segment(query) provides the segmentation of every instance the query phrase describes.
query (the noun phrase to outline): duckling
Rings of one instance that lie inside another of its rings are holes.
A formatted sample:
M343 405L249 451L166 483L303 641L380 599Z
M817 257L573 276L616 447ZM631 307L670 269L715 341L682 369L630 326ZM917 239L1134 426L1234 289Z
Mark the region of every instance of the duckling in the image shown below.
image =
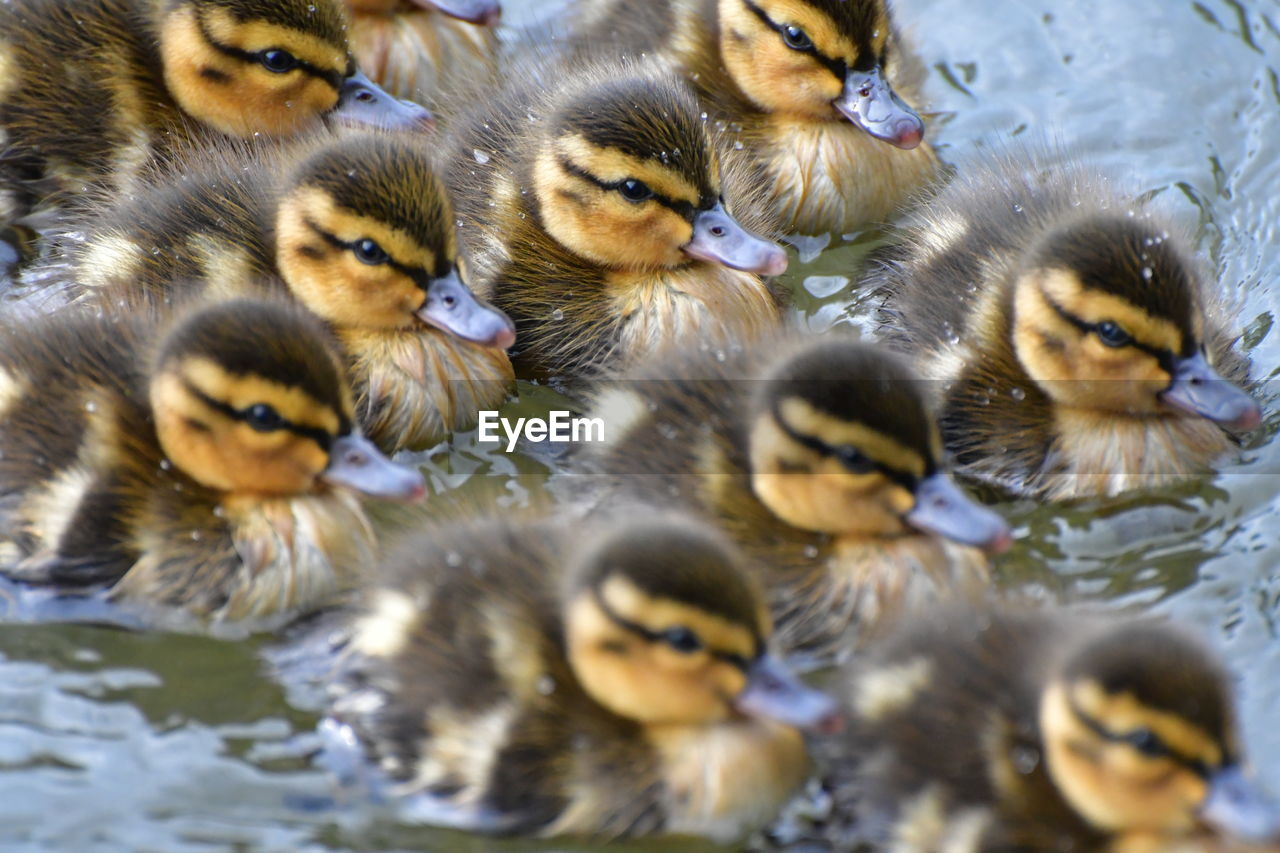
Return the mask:
M496 70L495 59L498 47L494 29L501 15L499 0L347 0L352 14L351 37L352 49L360 67L387 90L400 97L430 103L453 82L490 77Z
M847 652L908 602L984 589L988 574L987 558L979 549L1002 551L1011 543L1010 529L998 515L972 502L947 477L938 434L918 379L899 358L840 335L807 339L781 336L728 350L693 349L655 360L629 372L598 395L592 413L607 425L606 442L580 446L576 466L606 484L608 500L635 498L660 506L680 505L720 526L753 560L779 627L779 648L823 662Z
M462 239L471 251L480 281L492 284L494 302L513 317L530 362L564 373L590 372L607 363L627 361L692 335L710 340L758 334L778 323L777 300L759 276L780 274L786 267L786 252L740 226L724 196L718 155L692 92L671 73L622 63L561 63L542 57L507 71L507 85L460 122L450 139L448 179L459 209Z
M340 361L317 320L289 305L239 300L200 307L171 320L143 310L117 314L69 309L33 320L7 319L0 354L0 545L6 574L21 580L69 588L108 584L112 598L140 606L157 605L213 622L262 620L321 604L374 560L374 534L354 493L414 501L426 491L420 473L391 463L358 433Z
M924 374L942 388L941 419L944 441L964 473L1020 494L1052 499L1110 495L1201 475L1233 445L1222 427L1249 431L1261 422L1260 406L1218 372L1243 379L1244 361L1231 354L1232 337L1214 294L1191 259L1188 239L1150 210L1121 197L1106 179L1080 166L1049 166L1038 152L1020 160L1013 154L971 166L908 219L869 280L886 293L888 337L916 356Z
M1245 773L1229 682L1219 663L1195 638L1164 623L1004 606L920 612L846 668L840 683L851 721L845 733L816 747L828 764L837 816L854 825L841 846L853 848L855 841L898 851L1151 851L1219 849L1207 843L1215 834L1239 842L1263 843L1280 841L1280 810Z
M424 108L394 99L358 72L347 47L347 17L340 0L87 0L14 0L0 5L0 143L0 229L22 218L43 200L59 216L65 200L87 190L111 193L128 189L153 156L164 156L177 143L223 137L290 136L325 119L409 127L429 119Z
M355 389L357 413L366 433L387 451L430 446L452 430L472 427L479 410L498 408L514 378L505 350L515 340L512 324L502 313L477 300L466 285L465 259L459 255L451 204L427 150L403 134L347 133L248 155L235 149L203 166L181 166L177 175L95 214L82 244L72 249L73 276L97 301L131 300L142 292L155 301L202 291L222 297L287 293L329 324L343 346Z
M842 234L885 220L916 190L926 185L937 173L937 158L929 145L922 142L925 125L908 102L917 102L923 68L903 42L893 22L887 0L654 0L642 4L620 0L578 0L579 25L575 39L585 51L614 50L631 56L654 55L673 64L696 88L705 108L730 131L733 143L725 155L742 164L755 184L765 186L772 215L783 232Z
M730 841L770 819L807 775L808 763L800 728L830 729L839 724L832 699L801 684L765 650L770 630L767 609L733 549L708 529L678 518L650 514L590 526L486 521L422 533L403 544L356 614L333 681L329 733L334 743L357 741L414 819L472 830L551 836L570 834L610 837L669 833L692 834Z

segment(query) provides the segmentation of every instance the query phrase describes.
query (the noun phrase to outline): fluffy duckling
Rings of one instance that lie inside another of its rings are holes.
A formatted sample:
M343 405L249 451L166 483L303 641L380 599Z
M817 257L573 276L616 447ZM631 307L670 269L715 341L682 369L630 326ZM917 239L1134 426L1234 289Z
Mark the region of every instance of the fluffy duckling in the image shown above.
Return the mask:
M0 353L0 529L6 574L19 579L69 588L108 583L116 600L173 607L210 621L257 620L316 605L351 582L375 558L373 533L354 493L415 500L426 490L420 473L392 464L355 430L354 412L341 364L319 323L296 308L264 302L232 301L198 309L170 323L140 311L115 316L71 309L33 321L7 321Z
M765 187L778 228L807 234L844 233L885 219L915 190L925 185L937 172L936 156L923 139L924 123L899 92L914 102L923 71L895 30L887 0L652 0L643 4L621 0L578 0L582 19L577 38L588 51L603 45L630 55L657 55L669 61L696 87L704 105L731 133L732 147L725 153L748 169L753 183Z
M1239 380L1245 368L1230 352L1232 337L1215 298L1191 258L1189 241L1151 212L1120 197L1107 181L1079 167L1043 167L1032 158L1020 163L1010 158L971 167L912 216L870 280L887 291L889 335L915 354L927 378L942 380L941 424L945 443L964 472L1018 493L1054 499L1107 495L1200 475L1233 444L1222 427L1249 431L1261 422L1259 404L1219 375L1219 365Z
M1078 613L1010 609L922 612L849 666L841 680L852 722L845 734L824 744L820 751L829 763L837 814L851 820L853 837L841 839L899 851L1148 851L1222 849L1208 839L1228 835L1227 843L1280 841L1280 809L1245 775L1229 682L1217 661L1192 637L1159 622L1088 618Z
M351 40L353 52L361 68L387 90L400 97L430 104L453 81L462 81L492 75L497 46L494 28L502 14L499 0L347 0L352 13Z
M512 315L530 360L559 372L583 372L610 361L631 359L693 335L705 339L752 336L777 324L779 307L759 274L780 274L786 267L784 250L751 234L730 214L723 193L718 155L693 93L672 74L621 64L559 64L544 57L507 73L508 84L459 125L451 139L449 177L463 225L460 234L473 253L481 281L493 283L495 303Z
M0 5L0 179L0 227L20 219L36 205L54 195L74 196L88 188L111 192L129 186L152 157L208 132L236 137L291 136L324 118L410 127L430 118L423 108L393 99L358 72L347 47L347 18L340 0L78 0L13 0Z
M712 520L751 556L769 596L782 648L823 659L846 651L906 602L981 589L987 579L987 558L978 548L1001 551L1011 542L1009 527L995 514L972 502L947 478L937 432L917 377L896 357L850 339L834 336L814 339L767 339L730 352L695 350L659 359L630 372L599 395L593 413L607 425L606 443L581 446L580 470L602 475L615 494L663 506L678 504Z
M591 529L489 521L413 537L386 565L386 577L368 591L334 682L330 732L335 742L356 740L405 803L407 813L425 822L489 832L609 837L662 833L696 834L729 841L769 820L807 775L808 762L799 727L830 729L839 723L831 699L800 684L765 651L770 631L767 610L733 550L710 531L679 519L649 514Z
M465 261L459 255L453 209L426 150L404 134L362 133L323 137L297 151L298 145L249 157L237 150L204 168L183 166L177 176L98 213L73 257L74 278L91 290L90 295L112 302L145 293L154 300L201 290L221 297L286 292L330 324L343 346L352 375L358 417L366 434L388 451L429 446L452 430L472 427L479 410L498 408L514 378L505 350L515 340L511 322L500 312L477 300L466 285Z

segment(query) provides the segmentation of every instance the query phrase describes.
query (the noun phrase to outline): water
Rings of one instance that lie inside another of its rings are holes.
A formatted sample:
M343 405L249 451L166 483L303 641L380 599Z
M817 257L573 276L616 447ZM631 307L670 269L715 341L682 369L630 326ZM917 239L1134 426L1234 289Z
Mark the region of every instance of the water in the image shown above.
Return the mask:
M7 850L156 851L575 850L575 845L492 841L396 824L365 807L317 808L331 789L309 760L315 715L293 707L262 670L257 644L79 626L0 626L0 848ZM1219 268L1227 291L1239 300L1254 376L1265 380L1280 371L1280 342L1272 333L1280 253L1280 6L1273 0L1037 0L896 0L898 15L931 69L925 106L939 116L934 139L949 159L1011 135L1047 135L1085 152L1201 230L1200 250ZM1280 728L1267 725L1268 711L1280 703L1278 494L1280 463L1273 416L1264 435L1216 478L1181 491L1047 510L1021 504L1007 507L1024 538L999 568L1004 579L1054 596L1154 607L1202 630L1223 650L1242 688L1246 738L1265 777L1280 791ZM447 498L482 488L517 503L542 487L550 461L486 450L469 435L455 438L455 454L435 453L427 461L431 482ZM787 276L804 319L815 327L859 317L856 295L834 277L852 278L870 240L837 240L831 248ZM526 387L522 407L535 411L556 404L554 392ZM706 850L703 843L653 842L619 848L640 851ZM507 0L509 22L546 8L546 0ZM1264 385L1259 393L1274 408L1275 390Z

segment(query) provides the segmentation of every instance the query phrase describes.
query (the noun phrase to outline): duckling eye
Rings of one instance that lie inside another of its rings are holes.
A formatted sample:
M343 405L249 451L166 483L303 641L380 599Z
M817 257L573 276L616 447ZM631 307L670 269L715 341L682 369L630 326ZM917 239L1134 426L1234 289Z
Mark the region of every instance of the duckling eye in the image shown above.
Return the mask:
M292 70L298 65L298 60L290 53L281 49L271 49L262 52L259 56L260 63L268 70L275 73L284 73Z
M842 446L834 449L834 454L844 467L852 473L863 474L872 472L875 468L874 462L857 449L851 446Z
M1095 331L1101 341L1108 347L1117 348L1127 345L1133 341L1132 337L1117 324L1110 321L1104 321L1096 325Z
M789 48L799 51L806 51L813 48L813 43L810 37L800 28L794 25L790 25L783 28L782 33L784 42Z
M619 192L629 201L638 203L649 199L653 197L654 193L647 185L640 181L633 179L628 179L619 184Z
M358 259L365 264L376 265L385 263L388 259L387 253L372 239L365 238L356 242L351 249Z
M1128 735L1127 739L1131 746L1139 752L1149 757L1160 757L1167 754L1167 750L1163 743L1155 733L1148 729L1139 729Z
M269 405L260 403L249 407L244 414L245 421L253 430L261 432L269 432L280 428L283 419L275 409Z
M676 627L665 630L661 635L662 639L670 646L677 651L686 654L694 653L702 649L702 643L698 636L691 630L685 627Z

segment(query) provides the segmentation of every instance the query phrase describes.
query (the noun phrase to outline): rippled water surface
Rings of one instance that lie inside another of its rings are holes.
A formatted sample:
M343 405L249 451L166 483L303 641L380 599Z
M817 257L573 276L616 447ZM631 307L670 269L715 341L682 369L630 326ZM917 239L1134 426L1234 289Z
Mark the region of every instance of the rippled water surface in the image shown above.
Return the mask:
M1238 302L1255 379L1270 379L1280 368L1280 344L1272 331L1280 253L1280 7L1275 0L896 0L897 15L930 68L925 105L938 119L933 136L945 159L956 159L1010 135L1053 138L1083 152L1200 230L1200 248ZM320 808L331 788L308 758L314 715L294 708L262 671L256 644L75 626L0 625L0 848L79 851L352 850L573 850L573 845L499 842L397 825L364 807ZM1018 504L1008 508L1024 538L999 567L1005 581L1062 596L1155 607L1203 630L1222 648L1241 682L1248 742L1265 776L1280 791L1280 728L1268 723L1280 701L1280 591L1277 504L1280 466L1272 416L1265 434L1213 480L1178 492L1053 510ZM495 487L517 502L546 478L544 461L479 450L470 436L458 436L454 453L437 452L427 462L436 490ZM789 274L801 310L814 325L859 318L849 283L866 243L835 246ZM509 22L549 8L540 0L507 0ZM553 401L550 391L523 387L522 407L543 409ZM678 851L708 849L701 843L659 842L618 849ZM1266 383L1259 393L1274 408L1276 392Z

